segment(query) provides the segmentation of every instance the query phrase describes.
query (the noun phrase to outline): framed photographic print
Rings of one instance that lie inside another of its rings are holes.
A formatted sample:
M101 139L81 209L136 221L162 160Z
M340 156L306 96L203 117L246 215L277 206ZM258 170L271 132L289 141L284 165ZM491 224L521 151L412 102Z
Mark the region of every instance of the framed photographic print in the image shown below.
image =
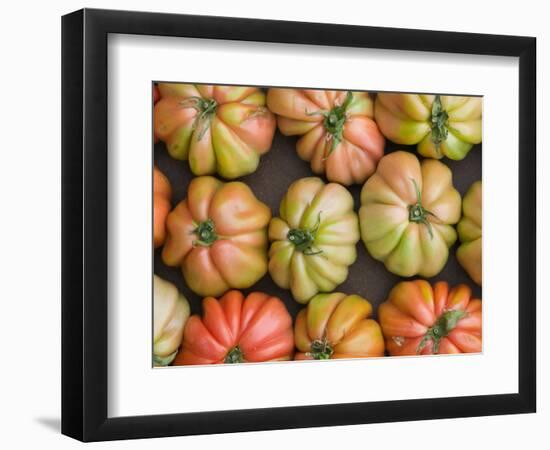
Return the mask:
M63 188L62 433L84 441L106 440L535 412L536 354L535 38L523 37L85 9L62 17Z

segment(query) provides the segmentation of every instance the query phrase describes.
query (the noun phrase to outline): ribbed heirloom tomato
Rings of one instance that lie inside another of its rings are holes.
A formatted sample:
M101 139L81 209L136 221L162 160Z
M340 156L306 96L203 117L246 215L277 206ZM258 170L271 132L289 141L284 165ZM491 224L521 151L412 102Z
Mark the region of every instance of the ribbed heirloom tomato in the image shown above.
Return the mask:
M260 156L270 149L276 125L274 115L265 107L265 93L255 87L176 84L158 83L161 99L154 108L154 130L157 137L165 143L169 153L174 159L189 160L190 169L196 175L218 174L227 179L233 179L254 172L259 164Z
M474 144L479 144L482 140L482 99L477 97L428 95L408 94L380 93L376 96L375 109L375 116L377 123L385 137L398 144L409 145L418 144L417 151L425 157L438 158L447 157L454 160L462 160L468 153Z
M171 208L171 203L172 191L170 183L164 174L155 166L154 169L154 178L153 182L154 190L154 198L153 202L154 214L154 247L157 248L161 246L164 242L166 234L166 228L165 226L166 218Z
M377 163L384 153L384 139L373 119L373 103L367 92L272 88L268 90L267 103L270 109L278 115L277 119L279 130L285 135L297 135L301 136L297 143L297 152L302 159L310 162L313 173L326 174L327 180L347 185L362 183L374 172Z
M242 182L232 182L224 183L211 176L195 177L189 185L187 198L179 203L167 218L167 237L162 254L163 262L170 266L181 266L183 275L189 288L199 295L220 295L232 288L249 288L267 272L267 226L271 217L271 210L256 198L250 188Z
M469 275L480 287L482 283L482 181L477 181L472 184L464 197L462 205L463 211L463 216L457 226L458 235L461 242L456 254L459 262Z
M208 297L203 300L203 317L196 315L190 317L185 328L181 348L173 365L187 365L256 362L287 360L292 358L294 350L294 342L291 317L284 304L279 298L258 292L251 293L245 298L240 291L233 290L226 293L219 301L212 297Z
M160 93L155 83L153 86L153 94L152 92L153 98L153 106L157 103L160 98ZM153 140L155 144L158 142L158 138L156 135L155 131L153 129Z
M154 295L153 299L154 303L153 320L153 360L155 366L164 366L170 364L175 357L182 339L184 327L189 317L190 311L190 307L187 300L177 289L173 284L154 275L153 281L154 285Z
M418 274L425 277L433 277L442 270L448 258L449 248L456 240L456 232L452 225L456 224L460 218L461 200L459 192L453 187L451 171L445 164L433 159L425 159L421 164L414 154L398 150L383 157L378 166L376 173L367 180L361 192L361 206L359 213L362 239L372 257L383 262L390 272L406 277Z
M295 341L298 352L295 359L316 359L321 360L328 359L376 357L384 356L384 341L380 327L377 322L370 318L373 308L367 300L357 295L348 295L341 293L331 293L329 294L318 294L309 302L307 307L301 310L296 317L295 328Z
M160 98L160 93L157 86L155 85L153 85L153 105L157 103Z
M386 342L386 347L391 356L400 356L421 354L456 353L482 352L482 300L472 298L470 288L463 284L450 289L447 282L438 282L432 287L425 279L398 283L391 291L387 300L379 307L378 316Z
M273 218L269 226L269 238L272 242L269 252L269 272L275 283L282 288L290 289L294 298L301 303L305 303L318 292L330 292L339 284L345 281L348 275L348 268L356 259L356 244L359 239L359 233L357 216L353 209L354 205L352 196L344 187L336 183L325 184L321 179L314 177L300 179L291 184L280 205L279 217Z

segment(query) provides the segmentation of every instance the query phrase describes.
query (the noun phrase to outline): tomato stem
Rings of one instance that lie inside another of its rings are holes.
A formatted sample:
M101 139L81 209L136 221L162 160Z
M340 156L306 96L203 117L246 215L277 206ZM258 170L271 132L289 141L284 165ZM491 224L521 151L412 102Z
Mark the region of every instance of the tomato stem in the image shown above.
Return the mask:
M430 327L417 347L417 354L420 354L429 340L433 340L433 345L432 354L438 354L441 339L449 334L458 324L460 320L467 316L467 312L460 310L447 310L441 315L431 328Z
M429 234L432 239L433 237L433 233L432 226L428 219L428 216L435 216L435 215L423 207L422 203L421 192L415 180L411 179L414 185L415 190L417 199L416 203L408 206L409 214L409 221L415 223L419 223L425 225L428 229Z
M206 99L197 96L193 96L186 99L179 103L185 108L194 108L197 112L193 124L193 130L199 130L197 140L200 141L210 127L212 119L216 111L218 105L215 99Z
M436 149L439 154L440 151L440 143L447 139L448 133L447 124L448 126L448 113L443 109L440 96L438 94L433 102L431 116L432 128L431 137L432 141L435 145Z
M318 339L313 341L311 345L311 351L306 354L308 356L314 359L319 360L325 360L330 359L334 352L334 351L327 338L325 337L322 339Z
M343 138L344 125L348 117L347 110L352 102L353 100L353 92L348 91L342 104L334 106L330 111L318 111L311 113L305 112L309 115L316 115L321 114L324 118L323 124L327 134L327 140L333 141L328 154L325 155L324 159L327 159L341 141Z
M243 363L244 361L243 354L241 350L238 346L236 346L230 350L227 354L224 360L224 363L227 364Z
M216 234L215 227L214 223L212 219L207 219L206 221L202 222L193 230L193 234L197 235L198 239L192 242L194 246L209 246L213 244L218 238Z
M320 226L320 222L321 212L319 213L316 224L312 229L291 229L287 234L287 238L291 243L295 245L296 249L304 254L304 255L309 256L316 255L322 253L323 251L319 249L315 251L314 246L315 236Z

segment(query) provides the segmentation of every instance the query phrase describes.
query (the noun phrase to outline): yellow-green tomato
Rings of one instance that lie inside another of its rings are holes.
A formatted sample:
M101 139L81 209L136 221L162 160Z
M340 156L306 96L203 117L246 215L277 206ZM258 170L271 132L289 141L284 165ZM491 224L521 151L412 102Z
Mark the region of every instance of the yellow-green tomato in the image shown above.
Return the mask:
M462 205L463 215L457 227L458 234L461 244L458 248L456 253L458 261L475 283L481 286L482 282L482 181L477 181L472 184L464 197Z
M175 285L155 275L153 280L154 286L153 331L153 361L155 366L165 366L171 363L175 357L181 342L185 325L190 314L190 307L188 301L178 290Z
M479 97L378 93L375 104L375 119L383 135L397 144L410 145L418 144L417 149L420 154L426 157L439 159L445 156L454 160L462 160L468 153L474 144L479 144L482 140L482 99Z
M293 296L298 303L306 303L319 292L330 292L338 285L345 281L348 275L348 268L356 259L356 244L360 237L357 216L353 209L353 198L346 188L336 183L325 184L319 177L310 177L300 179L291 184L280 205L280 216L272 219L269 228L269 238L272 243L269 252L269 272L275 283L282 288L290 289Z
M433 159L426 159L421 163L413 153L398 151L382 157L375 174L364 184L361 194L361 206L359 213L362 240L371 256L377 260L382 261L390 272L405 277L420 275L424 277L433 277L442 270L448 258L449 248L456 240L456 232L452 225L456 224L460 218L461 200L459 192L453 187L451 171L445 164Z

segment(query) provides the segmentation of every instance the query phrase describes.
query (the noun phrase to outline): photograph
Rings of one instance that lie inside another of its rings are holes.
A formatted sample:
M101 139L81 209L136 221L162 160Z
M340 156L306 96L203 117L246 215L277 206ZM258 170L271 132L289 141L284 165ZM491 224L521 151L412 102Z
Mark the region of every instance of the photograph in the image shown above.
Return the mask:
M448 8L439 0L375 2L210 0L206 2L31 0L5 3L2 16L3 155L2 196L2 338L7 349L2 370L0 449L93 449L228 450L339 450L351 446L396 450L422 450L438 444L449 450L549 448L550 392L543 384L550 375L550 329L544 326L549 307L550 219L549 135L543 130L550 117L550 29L542 2L530 0L497 8L489 2L465 0Z
M432 93L388 92L361 90L229 85L152 80L151 98L152 171L152 225L153 281L152 366L158 368L214 364L279 363L327 360L483 353L482 324L495 318L482 316L482 124L483 96Z

